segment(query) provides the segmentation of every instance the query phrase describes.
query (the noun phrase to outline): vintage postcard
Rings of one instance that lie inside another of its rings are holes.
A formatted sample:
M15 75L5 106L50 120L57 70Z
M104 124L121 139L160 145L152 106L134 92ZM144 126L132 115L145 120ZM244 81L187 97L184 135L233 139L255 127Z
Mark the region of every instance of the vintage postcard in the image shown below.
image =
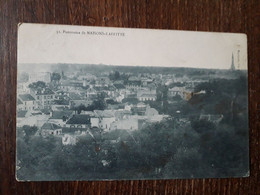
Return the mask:
M18 181L111 180L133 180L156 179L249 177L248 79L247 66L247 38L245 34L142 29L54 25L22 23L18 25L17 103L16 162L16 177Z

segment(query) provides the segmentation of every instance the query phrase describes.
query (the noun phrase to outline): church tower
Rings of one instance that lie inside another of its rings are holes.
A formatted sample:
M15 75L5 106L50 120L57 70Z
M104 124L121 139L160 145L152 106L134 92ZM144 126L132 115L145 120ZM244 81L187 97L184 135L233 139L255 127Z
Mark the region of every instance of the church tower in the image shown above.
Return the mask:
M232 71L235 70L234 60L234 56L232 52L232 57L231 68L230 68Z

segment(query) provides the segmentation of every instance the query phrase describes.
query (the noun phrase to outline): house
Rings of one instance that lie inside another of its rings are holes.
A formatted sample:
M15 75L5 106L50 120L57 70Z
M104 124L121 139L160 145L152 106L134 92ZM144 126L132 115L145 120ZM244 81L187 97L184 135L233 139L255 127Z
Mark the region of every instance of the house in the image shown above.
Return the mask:
M56 97L66 97L69 96L69 92L67 91L61 90L57 90L56 93ZM57 98L57 99L58 99L59 98Z
M153 108L152 108L148 105L147 105L145 113L145 116L150 116L148 117L154 116L159 114L157 110Z
M23 83L19 82L18 84L17 82L17 93L19 94L23 94L30 93L28 85L30 84L26 82L27 83Z
M21 110L23 110L24 106L22 101L18 98L17 97L17 102L16 107L18 111Z
M134 118L136 117L133 117L129 118L116 121L114 121L111 125L111 130L131 130L129 131L136 130L140 130L143 126L145 122L145 120L144 119Z
M45 123L44 123L40 130L39 134L43 136L54 135L56 136L62 134L62 130L61 126L58 125L53 123L47 122Z
M156 99L156 94L145 93L141 95L138 97L139 102L140 101L155 101Z
M42 112L37 112L21 110L17 112L17 126L21 127L22 126L27 125L32 126L36 126L40 128L43 124L47 122L49 118L49 116L41 113Z
M115 104L107 104L107 109L110 110L115 110L122 109L126 106L122 103L119 103Z
M92 117L91 118L91 127L95 127L100 128L106 131L109 131L110 129L111 123L115 121L115 112L111 110L94 110L95 115Z
M148 117L148 121L151 123L161 122L163 120L169 118L169 115L162 115L156 114L158 115L153 115Z
M126 83L125 88L126 86L126 89L134 90L134 91L142 89L142 84L140 80L132 80L134 81L128 80Z
M141 90L137 92L137 99L140 101L155 101L156 99L156 90Z
M134 115L142 115L140 116L145 115L146 109L146 104L142 102L138 103L136 106L132 106L131 110Z
M68 95L69 99L72 100L82 100L84 97L84 95L79 94L81 93L73 92L69 92Z
M97 93L96 89L95 89L92 87L91 87L87 89L86 92L86 97L92 99L98 98L97 97Z
M85 106L86 107L90 106L91 104L92 106L93 100L87 99L83 99L81 100L70 100L69 103L69 107L72 108L77 107L81 105Z
M193 94L192 89L185 87L180 87L176 86L168 90L168 96L170 97L174 97L179 96L184 100L188 101L189 100L193 97L194 93Z
M153 79L145 78L143 79L142 80L142 85L144 86L148 86L148 85L153 83Z
M77 137L69 134L65 134L64 136L63 134L62 140L62 144L65 145L76 145L77 141Z
M83 81L67 80L62 80L60 83L59 87L57 87L61 90L68 91L73 91L82 89L84 83L83 82Z
M129 118L132 114L133 113L129 110L121 109L115 111L115 116L116 120L120 120Z
M146 87L147 89L152 90L156 90L157 86L154 82L152 83L148 83Z
M47 88L45 88L33 89L35 88L31 89L31 95L35 98L37 105L38 108L41 109L50 109L51 107L54 103L55 98L55 94L51 89Z
M123 84L119 83L118 84L114 83L114 87L115 87L117 92L122 90L126 88L125 87Z
M74 115L66 122L65 127L72 128L82 129L86 129L90 127L91 123L90 122L90 116L88 115L78 114L80 115Z
M124 80L116 80L112 83L115 84L124 84Z
M109 78L107 77L96 77L96 80L95 81L97 86L108 86L110 82Z
M125 99L125 95L123 94L118 94L117 98L116 96L116 101L118 102L122 102L123 99Z
M17 113L17 119L28 118L30 115L31 117L31 112L27 110L18 110Z
M69 109L69 105L65 105L55 104L51 106L51 110L54 111L59 111L68 110Z
M86 107L92 104L93 102L90 98L86 98L83 94L72 92L70 92L69 95L70 100L69 101L69 108L72 108L77 107L81 105L84 105Z
M139 81L140 79L138 77L134 76L130 76L128 79L128 81Z
M29 94L22 94L18 96L18 108L22 110L34 110L36 107L36 102L34 97Z
M109 85L107 90L105 91L109 98L110 97L116 97L117 91L116 93L116 89L113 85Z
M60 111L52 111L50 114L49 122L51 122L57 124L61 126L64 126L65 125L67 120L72 117L73 111L71 110L62 110Z
M171 97L178 96L176 95L182 96L183 94L184 88L183 87L179 87L175 86L175 87L169 89L168 92L168 96Z

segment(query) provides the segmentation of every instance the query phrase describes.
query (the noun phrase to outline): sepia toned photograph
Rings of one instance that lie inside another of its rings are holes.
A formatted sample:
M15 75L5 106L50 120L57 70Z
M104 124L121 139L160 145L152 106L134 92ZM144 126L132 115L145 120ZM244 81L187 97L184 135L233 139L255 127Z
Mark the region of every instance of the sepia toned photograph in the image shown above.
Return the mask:
M37 24L25 24L18 25L18 44L16 126L16 177L18 181L128 180L161 179L216 178L249 177L249 138L248 113L247 37L243 34L141 29L96 27Z

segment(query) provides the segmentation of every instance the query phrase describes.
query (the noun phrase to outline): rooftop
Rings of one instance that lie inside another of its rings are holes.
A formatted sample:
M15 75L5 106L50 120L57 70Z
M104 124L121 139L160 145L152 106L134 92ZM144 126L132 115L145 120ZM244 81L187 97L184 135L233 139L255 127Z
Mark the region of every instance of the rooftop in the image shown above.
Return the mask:
M156 97L156 94L143 94L138 97Z
M49 123L48 122L44 123L42 127L41 128L41 129L50 130L61 129L61 127L53 123Z
M88 115L74 115L65 123L68 124L90 124L90 116Z
M17 112L17 117L20 118L24 118L27 112L28 111L22 110Z
M19 98L23 101L34 101L35 99L29 94L22 94L18 96L20 97ZM18 99L18 101L19 101L19 100Z
M140 81L133 80L135 81L128 80L127 83L127 85L136 85L141 86L141 81L139 80Z
M71 92L70 91L69 96L71 99L72 100L82 100L82 96L80 94L73 92Z
M79 87L83 86L83 83L81 81L77 81L63 80L60 85L63 86Z
M125 89L125 86L122 84L114 84L114 86L118 89Z
M52 89L47 88L38 88L40 89L36 89L36 95L51 95L55 93L51 90Z
M111 110L94 110L95 115L96 117L100 117L109 118L114 117L115 112Z
M17 101L17 105L22 104L23 104L21 100L18 98Z
M63 117L68 117L74 112L71 110L67 110L65 111L53 111L52 113L52 117L51 115L50 119L63 119Z
M109 87L105 86L94 86L93 88L97 91L105 91L109 90Z

